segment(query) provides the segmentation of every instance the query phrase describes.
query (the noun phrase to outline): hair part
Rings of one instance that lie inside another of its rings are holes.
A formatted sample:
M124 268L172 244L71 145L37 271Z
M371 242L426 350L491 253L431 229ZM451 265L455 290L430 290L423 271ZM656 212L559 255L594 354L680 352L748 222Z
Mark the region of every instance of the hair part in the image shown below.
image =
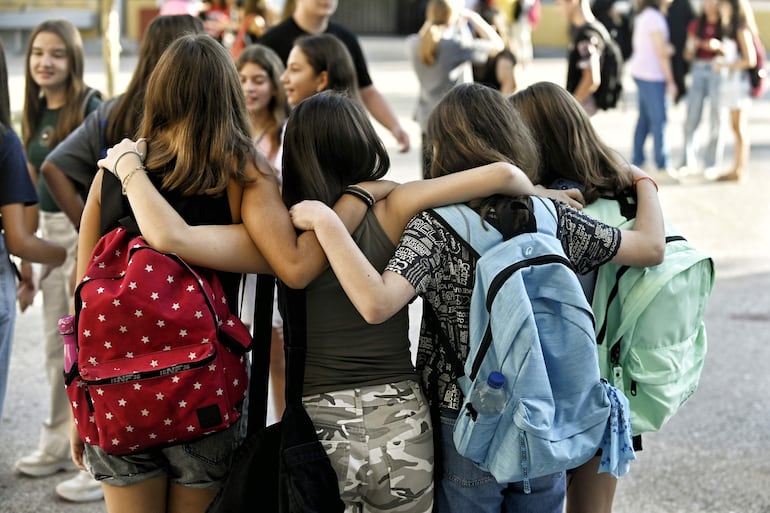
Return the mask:
M529 128L540 149L540 164L537 183L548 186L559 178L565 178L583 185L586 202L591 203L603 195L615 195L631 186L632 177L620 155L601 140L584 110L574 97L562 87L551 82L538 82L511 96L509 100Z
M206 34L182 35L171 43L158 62L150 76L146 89L144 113L138 134L148 139L149 147L146 165L150 170L167 169L162 185L164 190L177 190L183 195L216 194L223 192L232 178L245 183L245 169L247 161L256 162L256 151L250 135L250 124L238 75L232 59L222 45Z
M150 75L165 50L175 39L185 34L203 34L205 30L201 19L188 15L165 15L154 18L148 26L141 43L138 57L137 66L125 91L116 102L114 109L109 117L105 131L106 145L111 146L116 144L126 137L135 137L141 120L147 83Z
M28 148L40 116L46 107L46 100L40 87L32 77L30 66L30 59L34 42L39 33L50 33L55 35L64 43L68 64L68 74L65 85L66 102L60 111L58 122L48 140L48 144L51 149L62 140L84 120L84 102L88 91L83 80L84 64L84 55L82 39L78 29L69 21L62 19L45 20L36 26L31 33L25 56L25 97L22 120L22 136L24 147Z
M382 141L377 134L362 104L348 94L328 90L314 95L299 103L292 111L289 117L284 138L283 171L283 198L288 207L304 199L320 200L328 205L333 205L348 185L381 178L386 174L390 166L389 155Z

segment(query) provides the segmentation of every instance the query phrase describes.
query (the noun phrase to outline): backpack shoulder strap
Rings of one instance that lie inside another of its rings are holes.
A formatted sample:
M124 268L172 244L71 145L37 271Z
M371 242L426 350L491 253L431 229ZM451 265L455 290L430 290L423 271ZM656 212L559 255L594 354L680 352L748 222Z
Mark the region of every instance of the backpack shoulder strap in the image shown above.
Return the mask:
M465 241L479 257L488 249L502 241L502 235L489 223L481 224L480 216L468 206L463 204L456 204L432 209L432 212L446 223L458 237Z

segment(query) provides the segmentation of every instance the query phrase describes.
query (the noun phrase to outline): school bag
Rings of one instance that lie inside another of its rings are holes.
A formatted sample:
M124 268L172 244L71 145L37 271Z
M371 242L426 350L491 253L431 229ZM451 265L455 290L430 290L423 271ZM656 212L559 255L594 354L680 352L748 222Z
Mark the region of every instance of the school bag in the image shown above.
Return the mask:
M248 384L246 352L251 345L251 336L238 317L230 312L221 283L213 271L191 267L176 255L159 252L148 245L135 230L120 226L101 237L94 249L84 277L75 290L75 325L78 349L77 364L65 371L65 385L80 436L85 443L98 446L110 454L123 455L154 447L189 441L226 428L238 420ZM130 219L121 222L130 227Z
M608 263L598 269L592 304L597 324L597 343L601 376L624 391L630 402L634 434L658 431L679 409L697 389L707 349L707 337L703 317L715 280L713 260L693 247L670 223L665 222L666 246L664 262L656 266L637 268ZM626 196L615 199L600 199L583 209L585 213L608 224L626 229L632 229L636 213L635 203Z
M600 60L600 84L598 88L593 94L596 105L599 109L608 110L616 107L623 93L623 55L618 44L610 35L605 27L599 22L585 24L582 30L595 33L603 42Z
M601 446L615 474L620 476L627 471L627 462L634 459L630 432L622 428L628 424L627 402L621 393L600 379L595 342L593 314L573 268L556 236L557 223L555 208L550 200L523 198L509 204L529 215L529 221L514 231L503 208L496 208L506 238L489 225L482 227L479 215L468 207L456 205L433 210L478 256L470 308L469 329L470 345L463 376L458 381L465 398L454 428L453 438L457 451L502 483L524 481L524 490L529 492L529 480L579 466L593 457ZM508 399L502 413L494 415L479 414L470 400L475 389L483 385L492 371L502 372L506 379L504 386ZM616 422L614 433L610 427L610 418Z
M767 75L766 64L766 51L758 35L758 34L751 33L756 55L756 62L755 66L747 70L749 78L751 89L750 93L752 97L759 98L763 96L765 91L765 79Z

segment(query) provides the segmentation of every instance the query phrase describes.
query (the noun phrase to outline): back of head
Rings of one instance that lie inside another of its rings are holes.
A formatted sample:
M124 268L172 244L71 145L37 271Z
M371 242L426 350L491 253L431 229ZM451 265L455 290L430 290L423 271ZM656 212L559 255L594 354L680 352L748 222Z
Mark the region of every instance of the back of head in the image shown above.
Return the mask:
M301 36L295 40L294 46L300 48L310 65L317 74L326 72L328 76L328 89L341 92L347 92L352 96L358 98L359 94L357 74L350 53L345 45L336 37L330 34L323 33L321 34Z
M243 173L246 159L253 157L255 151L250 136L250 126L238 75L232 59L222 45L206 34L183 35L171 43L158 62L149 79L146 90L144 114L138 134L149 139L150 150L148 154L147 166L151 169L173 166L173 170L164 181L164 188L181 190L184 194L221 192L227 185L235 170Z
M562 87L552 82L538 82L508 98L531 131L534 139L538 145L541 158L539 174L539 182L547 186L559 178L563 178L582 184L586 200L590 203L603 193L618 192L631 185L630 175L621 167L619 156L600 139L583 108L572 95Z
M499 91L476 83L457 85L448 92L434 109L428 121L428 140L433 149L433 158L431 166L431 176L436 177L499 161L509 162L518 166L535 182L539 159L535 144L526 125L521 119L519 114Z
M133 137L138 127L144 102L145 90L149 77L165 49L178 37L185 34L201 34L205 32L202 19L188 15L165 15L154 18L148 26L141 43L137 63L137 67L125 92L116 105L111 115L105 132L107 147L116 144L125 137Z
M290 206L304 199L316 199L331 205L338 199L346 186L363 181L379 179L387 173L390 163L387 150L371 124L367 113L360 102L344 93L325 91L314 95L301 102L292 110L286 128L284 139L283 176L283 195L285 203Z

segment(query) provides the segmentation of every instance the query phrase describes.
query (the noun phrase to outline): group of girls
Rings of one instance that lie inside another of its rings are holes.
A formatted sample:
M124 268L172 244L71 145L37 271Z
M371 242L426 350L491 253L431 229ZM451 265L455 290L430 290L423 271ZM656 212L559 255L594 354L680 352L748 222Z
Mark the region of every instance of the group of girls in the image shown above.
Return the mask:
M492 89L473 84L453 88L437 106L427 126L432 179L399 185L381 180L389 168L389 157L355 92L356 74L332 36L310 36L297 40L284 71L271 59L255 62L247 49L236 67L226 50L208 35L190 34L175 38L149 72L144 89L142 115L122 135L132 137L115 144L98 163L79 222L77 278L81 278L95 243L130 207L147 241L160 250L175 252L192 264L219 270L230 297L237 295L237 273L273 273L286 287L306 288L308 343L303 400L338 475L340 492L348 511L432 511L435 501L436 511L513 511L535 503L540 511L562 511L567 483L564 472L532 481L532 494L525 494L518 483L500 483L455 453L449 432L462 396L436 338L446 337L456 355L467 355L467 311L476 260L427 209L444 204L468 202L495 225L497 195L543 195L558 199L559 238L578 269L588 271L608 261L649 266L662 259L663 231L655 184L639 169L621 164L590 130L581 148L572 147L570 123L587 123L571 97L548 89L527 89L523 104L551 110L563 132L545 137L522 109ZM76 464L100 480L109 512L204 512L224 477L240 440L237 427L185 444L120 457L108 454L82 441L73 426L70 443ZM608 227L578 212L577 191L555 191L533 185L563 171L541 156L550 137L560 138L552 151L569 161L575 153L584 154L577 178L588 190L611 192L635 186L639 204L636 227L630 232ZM409 349L407 304L419 294L436 314L438 323L423 325L415 369ZM102 203L102 191L123 191L128 203ZM284 123L281 86L292 109ZM344 193L356 183L366 192ZM435 460L441 460L440 473L434 475Z

